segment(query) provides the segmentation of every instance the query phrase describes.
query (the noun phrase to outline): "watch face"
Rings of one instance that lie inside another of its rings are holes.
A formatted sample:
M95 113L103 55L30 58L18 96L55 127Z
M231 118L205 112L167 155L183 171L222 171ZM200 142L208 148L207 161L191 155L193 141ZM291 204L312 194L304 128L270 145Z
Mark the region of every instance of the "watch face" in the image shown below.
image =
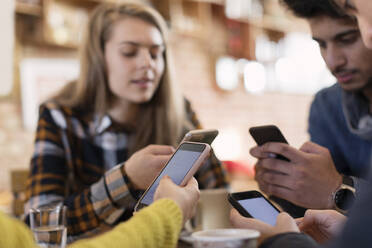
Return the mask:
M354 201L355 197L354 193L351 190L347 189L341 189L337 191L335 197L335 203L338 208L342 210L348 210L351 206Z

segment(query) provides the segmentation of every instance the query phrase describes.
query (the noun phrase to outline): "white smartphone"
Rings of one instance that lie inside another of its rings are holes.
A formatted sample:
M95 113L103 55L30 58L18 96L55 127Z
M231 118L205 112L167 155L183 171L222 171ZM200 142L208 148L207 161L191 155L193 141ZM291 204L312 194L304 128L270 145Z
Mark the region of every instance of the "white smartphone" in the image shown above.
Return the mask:
M214 140L218 134L218 130L214 129L195 129L197 130L192 130L185 134L185 135L182 141L186 141L197 142L206 143L210 145Z
M175 184L183 186L187 183L209 156L210 150L209 144L193 142L182 142L178 147L176 151L168 161L159 174L154 180L141 197L137 203L134 210L137 211L144 207L148 206L153 202L154 194L163 176L168 175L172 180Z

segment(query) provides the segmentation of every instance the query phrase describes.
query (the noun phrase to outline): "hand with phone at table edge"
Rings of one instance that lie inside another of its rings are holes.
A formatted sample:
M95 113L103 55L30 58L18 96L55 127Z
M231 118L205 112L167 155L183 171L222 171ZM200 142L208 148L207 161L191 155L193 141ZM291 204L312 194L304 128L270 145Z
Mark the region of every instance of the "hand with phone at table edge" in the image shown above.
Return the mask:
M333 198L332 195L342 183L342 175L337 172L328 149L311 142L305 142L299 150L285 143L269 142L259 146L253 147L250 151L251 155L258 159L255 166L255 178L259 185L260 190L269 195L276 196L289 201L301 207L317 209L330 209L334 208ZM271 154L279 154L289 159L288 161L272 158Z

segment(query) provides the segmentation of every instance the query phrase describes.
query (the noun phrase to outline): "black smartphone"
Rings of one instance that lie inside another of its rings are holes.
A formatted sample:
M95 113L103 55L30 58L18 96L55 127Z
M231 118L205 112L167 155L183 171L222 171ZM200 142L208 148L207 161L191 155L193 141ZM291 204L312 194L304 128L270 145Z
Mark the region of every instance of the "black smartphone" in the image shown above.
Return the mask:
M262 126L250 127L249 132L255 141L259 146L264 144L268 142L279 142L288 144L288 143L284 136L277 126L273 125L266 125ZM296 218L303 217L306 209L298 206L284 199L274 196L268 197L273 201L277 203L284 211L289 213L292 217ZM290 161L289 159L279 154L275 154L277 159L280 159L286 161Z
M137 203L135 207L135 211L137 211L144 207L150 205L153 201L154 195L159 183L163 176L168 175L172 180L175 184L183 186L187 183L190 179L204 163L209 156L210 150L209 144L192 142L182 142L163 168L162 170L143 194Z
M274 226L276 222L277 217L280 212L270 201L263 196L260 192L254 190L252 191L248 191L242 192L232 193L228 195L228 200L233 207L243 216L258 219L266 223Z
M262 126L250 127L249 132L257 144L258 145L260 146L268 142L279 142L288 144L287 140L285 138L282 133L277 126L273 125L266 125ZM289 159L279 154L275 154L277 159L285 160L286 161L290 161Z
M214 140L218 134L219 133L218 130L214 129L195 129L197 130L192 130L185 134L183 141L197 142L206 143L210 145Z

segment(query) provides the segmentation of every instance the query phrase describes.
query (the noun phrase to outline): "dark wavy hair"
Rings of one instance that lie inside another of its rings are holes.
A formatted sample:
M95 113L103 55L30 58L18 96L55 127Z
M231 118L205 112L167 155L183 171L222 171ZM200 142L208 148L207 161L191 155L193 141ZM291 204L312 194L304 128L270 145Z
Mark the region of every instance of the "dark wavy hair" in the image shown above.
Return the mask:
M346 14L337 6L329 0L281 0L279 1L298 17L307 19L322 16L326 16L337 19L348 19L351 21L355 21L354 19Z

